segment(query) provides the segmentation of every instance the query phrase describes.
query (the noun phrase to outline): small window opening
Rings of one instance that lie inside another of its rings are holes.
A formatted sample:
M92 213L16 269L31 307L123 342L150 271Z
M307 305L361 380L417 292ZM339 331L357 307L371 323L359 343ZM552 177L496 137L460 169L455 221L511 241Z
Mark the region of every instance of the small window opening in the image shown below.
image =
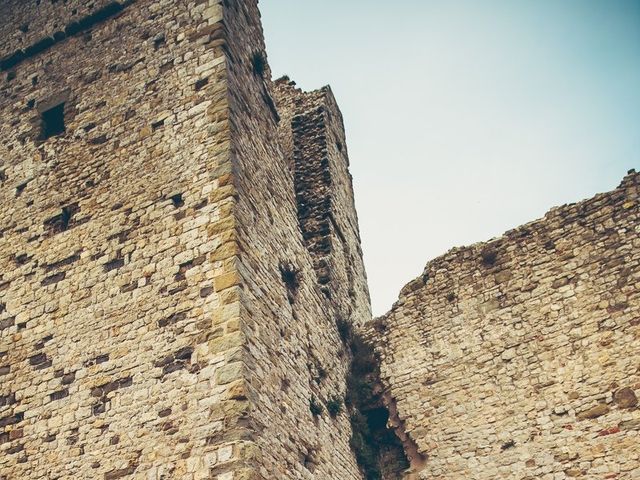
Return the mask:
M44 139L59 135L65 132L64 114L64 102L42 112L42 123L41 138Z
M179 193L172 196L171 195L171 200L175 208L183 207L184 203L183 194Z

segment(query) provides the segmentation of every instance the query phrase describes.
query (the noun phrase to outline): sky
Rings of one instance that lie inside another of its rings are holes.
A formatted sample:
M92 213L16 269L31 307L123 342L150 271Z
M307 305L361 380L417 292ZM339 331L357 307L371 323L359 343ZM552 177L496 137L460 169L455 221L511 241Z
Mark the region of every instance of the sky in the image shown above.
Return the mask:
M488 240L514 227L540 217L552 207L584 199L616 187L629 169L640 170L640 0L314 0L264 0L260 1L269 62L275 78L287 73L302 89L311 90L330 84L343 113L360 227L374 315L388 312L403 286L421 273L426 263L451 248Z

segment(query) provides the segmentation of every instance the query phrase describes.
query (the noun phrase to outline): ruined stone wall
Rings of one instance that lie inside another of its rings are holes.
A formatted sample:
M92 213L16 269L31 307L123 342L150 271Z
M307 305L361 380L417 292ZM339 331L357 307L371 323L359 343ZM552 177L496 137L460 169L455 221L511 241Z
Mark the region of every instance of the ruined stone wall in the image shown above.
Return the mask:
M326 87L313 92L304 92L295 87L295 83L284 77L274 84L276 101L281 119L279 131L282 145L294 177L297 216L306 246L311 253L318 282L324 295L337 309L343 319L358 322L370 317L369 296L362 256L361 243L355 206L342 116L330 88Z
M0 107L0 193L4 205L0 223L0 479L231 478L233 450L228 444L239 416L232 407L235 396L231 382L235 349L217 349L213 337L227 338L238 324L237 301L228 287L235 266L213 255L233 229L231 199L224 195L230 154L226 80L220 3L214 2L140 0L76 31L39 52L2 63ZM31 25L22 46L63 27L75 6L81 16L91 2L60 2L54 6L43 0L37 9L32 2L1 2L3 40L3 58L14 50L20 18ZM43 111L64 101L65 132L47 139L41 137Z
M406 286L391 311L376 321L374 337L381 360L382 379L388 389L389 402L395 404L402 427L426 457L419 479L559 479L564 478L615 479L640 479L640 412L637 399L640 389L640 174L631 171L616 190L579 203L553 209L542 219L510 231L495 241L454 249L426 265L423 275Z

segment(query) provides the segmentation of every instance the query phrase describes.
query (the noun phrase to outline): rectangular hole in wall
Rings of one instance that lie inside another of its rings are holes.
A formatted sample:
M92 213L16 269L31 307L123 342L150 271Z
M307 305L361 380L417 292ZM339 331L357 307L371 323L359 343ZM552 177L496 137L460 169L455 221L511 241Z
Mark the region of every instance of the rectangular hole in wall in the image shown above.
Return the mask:
M47 139L54 136L59 135L65 132L64 111L65 102L63 102L41 113L41 139Z

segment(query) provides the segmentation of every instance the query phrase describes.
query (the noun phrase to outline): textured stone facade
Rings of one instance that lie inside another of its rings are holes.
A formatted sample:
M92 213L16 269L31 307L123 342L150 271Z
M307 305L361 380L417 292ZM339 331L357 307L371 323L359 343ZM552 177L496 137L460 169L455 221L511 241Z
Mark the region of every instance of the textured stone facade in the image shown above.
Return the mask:
M0 62L2 89L0 101L0 192L6 207L0 215L0 479L190 479L362 478L349 445L349 421L344 409L334 417L310 409L344 396L348 357L335 325L337 316L361 325L371 317L340 114L327 89L315 94L280 89L270 82L256 1L173 0L30 2L2 1ZM307 184L295 180L308 167L333 179L322 194L322 215L333 218L321 256L302 233L302 204ZM305 116L306 108L288 97L315 97L313 108L327 111L302 142L322 156L297 156L279 138L294 137L292 119Z
M521 226L490 242L455 249L428 264L422 276L405 286L391 311L374 322L372 330L381 362L381 373L391 407L399 414L392 421L417 444L413 473L406 478L437 479L559 479L572 478L605 479L640 479L640 412L637 398L640 394L640 174L631 171L616 190L579 203L552 209L543 219Z
M0 215L0 480L37 479L247 480L252 479L395 480L411 459L407 479L639 478L640 304L639 174L631 173L616 191L559 209L492 242L456 249L429 264L422 276L406 286L392 312L372 323L342 118L330 88L304 93L287 77L271 82L256 0L0 0L0 119L0 194L5 206ZM379 354L380 367L360 335L367 331Z

